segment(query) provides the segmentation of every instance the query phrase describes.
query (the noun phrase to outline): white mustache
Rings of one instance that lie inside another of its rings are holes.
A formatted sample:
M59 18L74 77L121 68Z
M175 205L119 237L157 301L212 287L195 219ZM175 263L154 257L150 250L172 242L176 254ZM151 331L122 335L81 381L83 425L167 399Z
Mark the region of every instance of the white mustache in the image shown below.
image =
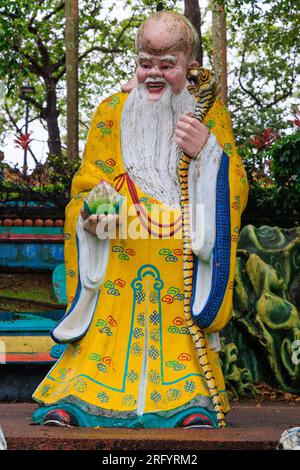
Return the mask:
M148 77L145 81L144 83L147 84L145 83L153 82L151 83L155 82L162 83L166 84L167 83L165 79L162 77L158 77L154 78Z

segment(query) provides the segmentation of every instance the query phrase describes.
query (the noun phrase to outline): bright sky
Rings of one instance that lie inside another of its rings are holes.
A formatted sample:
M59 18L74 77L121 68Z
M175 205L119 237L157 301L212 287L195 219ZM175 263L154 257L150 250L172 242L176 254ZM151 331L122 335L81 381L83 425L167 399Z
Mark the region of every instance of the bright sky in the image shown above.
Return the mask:
M36 121L29 126L29 131L32 132L31 137L33 140L30 146L31 149L38 161L44 162L46 158L48 149L47 142L47 133L43 127ZM18 163L18 168L21 169L23 165L24 154L24 150L18 148L14 142L15 137L13 132L8 135L5 144L1 149L5 152L5 162L9 163L12 167L13 166ZM27 154L28 166L29 170L34 170L35 164L29 152ZM17 123L22 126L25 121Z

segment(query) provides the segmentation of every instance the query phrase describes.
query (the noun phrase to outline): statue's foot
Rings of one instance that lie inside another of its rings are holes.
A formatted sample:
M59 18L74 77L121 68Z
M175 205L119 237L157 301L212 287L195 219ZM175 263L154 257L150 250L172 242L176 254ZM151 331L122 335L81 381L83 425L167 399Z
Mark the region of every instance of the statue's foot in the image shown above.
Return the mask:
M195 413L190 415L184 419L181 426L185 428L199 427L206 427L213 428L214 426L212 421L209 417L204 414L199 413Z
M43 425L52 426L58 426L67 427L78 426L78 423L75 417L70 414L66 411L58 408L50 411L46 414L43 421Z

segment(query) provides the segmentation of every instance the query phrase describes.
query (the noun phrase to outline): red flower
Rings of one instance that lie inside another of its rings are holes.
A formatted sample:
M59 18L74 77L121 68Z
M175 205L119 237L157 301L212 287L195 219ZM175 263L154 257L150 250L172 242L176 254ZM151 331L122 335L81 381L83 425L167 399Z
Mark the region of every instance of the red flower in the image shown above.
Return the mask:
M260 151L263 147L263 142L257 137L253 137L255 138L250 139L250 144L254 146L255 147L257 147Z
M13 141L17 144L16 147L19 147L25 150L27 149L28 151L29 147L29 146L33 139L30 139L30 136L31 132L28 133L19 135L17 134L15 135L16 139Z
M266 149L270 148L274 141L278 139L279 135L278 133L270 128L266 128L262 133L250 139L250 144L254 146L259 150Z

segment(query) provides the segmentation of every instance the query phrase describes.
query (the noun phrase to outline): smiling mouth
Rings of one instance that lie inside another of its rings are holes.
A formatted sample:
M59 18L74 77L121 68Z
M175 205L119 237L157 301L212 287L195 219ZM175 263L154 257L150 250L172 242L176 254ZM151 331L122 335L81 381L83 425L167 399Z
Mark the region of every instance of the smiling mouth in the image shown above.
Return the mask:
M156 93L162 91L164 89L165 85L164 83L154 82L148 82L146 85L150 93Z

